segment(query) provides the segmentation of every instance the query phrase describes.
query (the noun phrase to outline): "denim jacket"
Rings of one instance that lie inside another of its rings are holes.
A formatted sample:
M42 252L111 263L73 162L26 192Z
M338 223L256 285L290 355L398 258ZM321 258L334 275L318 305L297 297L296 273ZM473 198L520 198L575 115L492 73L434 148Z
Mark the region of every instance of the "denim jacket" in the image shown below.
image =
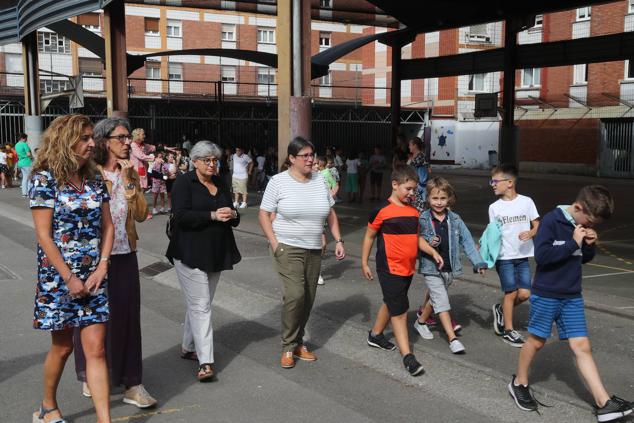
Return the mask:
M476 248L476 245L468 229L463 221L458 214L448 210L447 213L449 236L449 248L450 262L454 278L463 274L460 250L460 245L474 266L474 270L487 267ZM420 235L430 244L436 233L432 221L431 211L429 209L420 214ZM436 262L428 255L421 252L419 263L419 273L430 275L438 275L439 271Z

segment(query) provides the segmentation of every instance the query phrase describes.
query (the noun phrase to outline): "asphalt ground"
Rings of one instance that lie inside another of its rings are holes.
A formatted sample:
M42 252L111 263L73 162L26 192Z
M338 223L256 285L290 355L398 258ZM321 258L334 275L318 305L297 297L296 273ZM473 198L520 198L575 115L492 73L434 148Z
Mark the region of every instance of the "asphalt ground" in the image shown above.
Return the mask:
M383 352L367 347L365 340L381 301L379 284L363 280L360 270L360 243L371 204L337 204L349 256L339 263L329 254L322 265L326 284L320 287L308 330L309 344L320 358L316 363L300 363L292 371L279 368L280 285L272 267L266 243L257 224L258 196L253 194L235 236L244 259L230 272L224 272L213 304L217 381L204 385L194 381L195 363L178 359L184 308L173 269L164 265L166 215L161 215L139 226L145 385L159 401L158 409L143 411L121 403L121 391L112 394L113 422L292 421L467 421L472 422L595 421L589 404L591 400L579 379L567 344L552 339L536 360L530 378L539 399L555 407L542 409L542 417L516 409L505 389L516 365L518 350L508 346L493 334L490 308L501 296L495 271L482 278L471 274L454 284L450 291L454 317L464 326L461 339L468 351L463 355L451 355L443 335L435 330L435 340L423 340L411 329L410 334L415 353L426 368L426 375L412 379L403 368L397 352ZM632 182L530 175L522 179L520 192L533 197L541 214L558 204L570 202L581 185L602 182L613 191L618 202L614 218L599 228L601 251L593 264L584 268L584 281L590 337L596 361L609 391L634 400L634 326L632 250L628 240L633 239L631 210ZM1 422L28 422L41 397L42 364L50 341L44 333L31 329L35 266L35 243L30 214L17 189L0 191L0 321L0 396ZM480 172L446 173L460 197L456 208L477 238L486 223L487 206L494 198L486 184L488 176ZM80 386L74 379L72 358L60 386L60 406L71 422L95 422L90 401L80 396ZM422 279L416 275L410 294L410 323L424 293ZM528 306L521 306L516 320L521 331L525 330Z

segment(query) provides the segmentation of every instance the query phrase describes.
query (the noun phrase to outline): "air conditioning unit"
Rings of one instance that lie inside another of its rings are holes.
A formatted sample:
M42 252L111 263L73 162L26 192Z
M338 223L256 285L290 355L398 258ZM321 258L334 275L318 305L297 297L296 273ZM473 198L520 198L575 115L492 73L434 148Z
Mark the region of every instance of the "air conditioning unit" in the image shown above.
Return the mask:
M490 43L491 41L491 37L487 35L481 34L473 34L471 33L466 35L469 42L482 43Z

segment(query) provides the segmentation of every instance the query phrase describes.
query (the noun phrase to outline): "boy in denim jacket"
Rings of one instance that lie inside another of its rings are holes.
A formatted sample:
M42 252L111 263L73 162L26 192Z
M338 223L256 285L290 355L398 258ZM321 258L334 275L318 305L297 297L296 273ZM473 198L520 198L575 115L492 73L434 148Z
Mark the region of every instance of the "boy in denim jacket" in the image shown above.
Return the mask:
M420 237L426 240L439 253L443 260L442 265L438 267L430 255L424 253L420 255L419 273L423 274L428 288L429 297L418 320L414 322L414 327L424 339L433 339L433 335L425 323L432 313L435 312L443 327L447 336L451 352L456 354L465 352L465 347L457 338L452 323L450 313L451 308L447 290L454 278L462 274L460 247L464 250L474 267L475 271L483 275L487 266L483 261L468 229L458 214L452 212L449 208L453 206L456 199L454 190L446 179L439 177L432 177L427 184L427 200L429 208L420 215Z

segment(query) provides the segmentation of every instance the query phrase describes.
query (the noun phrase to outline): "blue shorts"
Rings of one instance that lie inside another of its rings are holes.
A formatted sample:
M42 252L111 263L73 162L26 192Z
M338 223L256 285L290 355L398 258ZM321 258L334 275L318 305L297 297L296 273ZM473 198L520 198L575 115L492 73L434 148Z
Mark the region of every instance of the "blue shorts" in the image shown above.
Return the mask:
M571 338L588 336L584 308L584 302L582 297L563 299L543 297L534 294L530 296L530 307L528 331L529 333L538 337L546 339L550 337L553 322L556 322L558 335L560 340L565 340Z
M519 289L531 290L531 275L528 257L519 259L497 260L495 264L496 270L500 278L501 288L503 292L508 293L513 292Z

